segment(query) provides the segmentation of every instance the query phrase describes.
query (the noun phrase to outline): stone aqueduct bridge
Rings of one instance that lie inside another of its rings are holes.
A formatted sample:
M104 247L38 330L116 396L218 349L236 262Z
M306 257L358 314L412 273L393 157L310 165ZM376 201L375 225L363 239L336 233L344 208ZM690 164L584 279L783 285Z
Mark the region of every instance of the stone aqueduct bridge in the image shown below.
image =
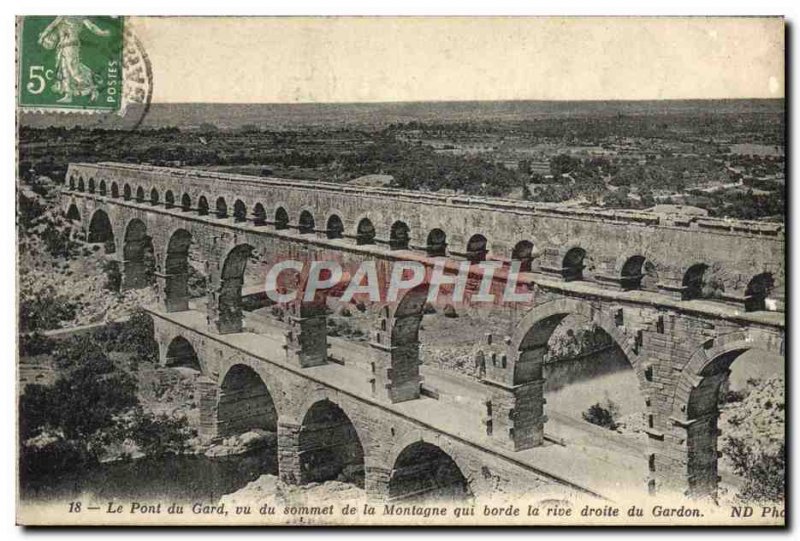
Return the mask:
M324 479L349 468L363 471L370 496L397 498L438 489L478 494L504 487L539 494L575 491L611 495L628 479L651 492L678 491L697 498L715 494L717 483L718 394L734 360L749 349L784 355L785 324L780 295L784 281L784 231L779 225L627 212L581 210L498 200L466 198L121 164L71 164L62 189L62 207L70 218L80 220L89 241L112 245L123 266L123 288L143 287L154 275L160 302L151 308L163 362L195 361L204 374L200 384L202 428L207 437L223 436L257 427L277 429L280 476L295 482ZM520 283L534 293L511 337L482 345L483 379L441 384L434 394L421 383L418 334L426 292L423 285L406 293L397 304L383 308L369 348L327 338L325 313L313 305L292 304L289 327L284 330L264 327L256 333L241 308L244 267L255 258L265 263L289 255L307 259L338 257L348 262L378 260L381 273L394 260L519 260L523 270ZM543 361L549 337L564 317L580 314L603 329L623 351L635 372L646 408L648 445L644 456L602 456L551 442L545 413ZM209 284L204 307L199 308L187 298L189 244L205 261Z

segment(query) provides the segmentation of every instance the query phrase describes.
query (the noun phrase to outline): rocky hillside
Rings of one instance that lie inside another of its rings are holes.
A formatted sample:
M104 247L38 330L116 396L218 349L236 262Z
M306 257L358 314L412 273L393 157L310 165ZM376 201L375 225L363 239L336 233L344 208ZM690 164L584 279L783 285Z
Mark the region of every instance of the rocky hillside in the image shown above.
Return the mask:
M86 244L77 225L66 219L60 209L52 206L52 202L40 194L27 191L20 194L20 205L18 236L18 258L19 292L22 330L45 330L78 326L100 322L124 319L135 306L155 301L152 288L120 293L113 291L113 266L118 258L115 254L107 254L103 244Z
M752 382L747 396L742 401L730 403L724 406L720 422L720 427L722 431L722 444L731 439L736 438L743 439L752 443L756 451L771 454L777 452L779 446L785 442L785 382L783 374L772 377L761 382Z

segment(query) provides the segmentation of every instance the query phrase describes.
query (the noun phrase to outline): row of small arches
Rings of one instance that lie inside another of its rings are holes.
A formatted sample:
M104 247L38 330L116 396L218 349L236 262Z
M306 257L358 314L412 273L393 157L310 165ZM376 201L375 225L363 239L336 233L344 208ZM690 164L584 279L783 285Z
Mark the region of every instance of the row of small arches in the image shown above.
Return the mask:
M213 208L213 215L220 219L233 218L235 222L245 222L249 220L256 226L272 225L279 230L296 228L300 234L323 233L330 239L340 239L345 237L345 227L341 217L335 214L329 217L324 230L317 230L316 222L311 212L304 210L300 213L297 224L292 226L288 212L282 207L277 207L271 221L263 204L257 202L253 208L251 218L248 218L246 205L240 200L236 200L230 213L227 201L222 197L218 197ZM125 184L121 195L118 186L114 181L110 189L110 197L156 205L163 204L167 208L179 208L185 212L195 211L202 216L212 215L212 209L206 196L200 196L195 207L190 196L184 192L179 202L171 190L165 191L163 202L158 191L154 187L148 195L142 187L138 187L134 193L129 184ZM475 234L468 240L465 253L450 251L450 255L462 255L473 262L485 261L488 253L486 236ZM410 227L404 221L396 221L391 225L388 243L390 248L395 250L410 249ZM427 237L425 249L429 256L448 256L446 232L437 228L430 231ZM374 225L368 218L363 218L357 225L354 237L357 245L366 245L379 243ZM530 270L534 247L531 241L520 241L512 251L512 259L520 260L522 272ZM108 195L106 182L101 180L98 187L100 196ZM94 179L89 178L89 193L95 193ZM84 191L83 178L77 180L77 191ZM76 189L74 178L70 180L70 189Z
M258 202L253 206L252 217L248 219L247 208L244 202L238 199L234 202L232 214L224 197L217 197L213 212L216 217L222 219L233 218L235 222L251 222L256 226L272 225L279 230L297 229L300 234L324 233L328 239L341 239L346 236L344 223L339 215L333 214L328 218L324 229L318 230L314 216L307 210L301 211L297 224L292 225L287 211L282 207L277 207L271 221L263 204ZM442 229L434 228L428 234L423 248L430 257L461 256L472 262L486 261L489 252L487 238L481 234L474 234L468 240L463 253L449 248L446 234ZM388 241L378 239L374 225L370 219L362 218L357 225L353 236L357 245L388 244L391 250L410 250L411 230L406 223L398 220L391 224ZM621 268L620 283L624 290L655 289L658 278L653 263L642 256L636 255L627 259ZM687 300L711 297L722 293L717 284L717 290L709 292L709 265L698 263L688 268L683 277L683 298ZM772 273L763 273L753 277L745 291L747 311L763 310L765 300L775 286ZM561 275L566 280L585 280L584 272L587 253L583 248L575 247L566 252L561 263ZM184 192L179 203L171 189L164 193L163 205L167 208L179 208L186 213L195 210L200 216L210 215L212 211L207 198L201 195L198 199L196 209L190 196ZM530 272L535 254L534 243L523 239L512 248L511 261L518 261L522 272ZM125 184L121 195L124 199L154 205L162 204L159 192L154 188L147 194L141 186L134 192L129 184ZM110 186L112 198L120 197L118 184L114 182ZM107 186L105 180L101 180L98 187L100 195L107 195ZM89 178L89 193L95 193L95 180ZM79 191L83 190L83 179L79 177L77 187ZM74 176L70 181L70 187L74 189Z

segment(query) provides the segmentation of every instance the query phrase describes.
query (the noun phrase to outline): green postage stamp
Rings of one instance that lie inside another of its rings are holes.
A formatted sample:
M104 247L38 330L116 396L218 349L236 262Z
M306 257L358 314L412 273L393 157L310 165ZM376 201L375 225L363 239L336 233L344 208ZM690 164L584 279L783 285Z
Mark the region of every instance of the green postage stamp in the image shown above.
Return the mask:
M73 109L109 112L119 111L122 103L124 21L122 17L99 16L95 17L71 16L27 16L22 19L21 26L19 64L19 104L24 107L48 109Z

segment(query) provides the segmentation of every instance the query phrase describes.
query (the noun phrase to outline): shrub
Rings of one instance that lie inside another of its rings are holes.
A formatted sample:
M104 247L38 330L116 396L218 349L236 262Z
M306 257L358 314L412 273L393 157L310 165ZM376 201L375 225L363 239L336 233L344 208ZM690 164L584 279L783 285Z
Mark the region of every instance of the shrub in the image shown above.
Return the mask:
M131 423L123 428L121 435L136 442L142 452L148 456L157 458L186 452L188 448L188 441L197 434L190 428L185 417L172 418L163 413L159 415L146 414L137 409L133 416Z
M745 390L727 390L720 393L720 404L727 404L741 402L748 396L748 392Z
M43 445L23 445L19 457L19 472L22 483L32 479L55 476L65 472L77 470L94 459L86 448L79 443L61 438L57 438Z
M339 331L338 326L335 320L328 320L327 325L327 336L332 337L337 337L340 335Z
M20 331L25 332L47 330L59 328L61 322L76 317L76 305L65 296L56 294L52 288L48 288L33 296L20 299L19 318Z
M55 341L52 339L38 332L35 332L31 334L23 334L19 336L19 352L20 356L33 356L52 353L55 346Z
M47 208L39 202L36 197L26 197L21 191L18 195L17 218L19 225L26 229L28 229L37 219L43 215Z
M772 451L758 450L741 438L728 437L723 448L723 453L729 457L733 465L735 473L743 477L745 482L738 494L739 499L748 502L783 502L785 497L785 478L786 474L785 453L785 445L782 441L777 449Z
M20 430L23 439L46 432L63 434L65 438L87 442L95 433L109 428L114 422L115 416L138 404L135 380L127 373L117 369L97 344L89 338L83 336L56 354L56 363L66 372L51 386L29 385L20 399Z
M77 335L69 338L56 345L54 352L54 356L55 366L62 371L69 370L89 359L103 359L106 355L104 350L93 337L85 335Z
M120 324L118 332L111 334L107 348L112 351L127 352L134 354L139 361L157 363L159 350L154 338L154 325L152 319L144 310L137 308L132 312L128 321Z
M597 403L593 405L586 411L582 413L583 420L595 425L614 430L619 426L615 418L617 414L617 408L615 404L609 400L606 400L605 404Z

